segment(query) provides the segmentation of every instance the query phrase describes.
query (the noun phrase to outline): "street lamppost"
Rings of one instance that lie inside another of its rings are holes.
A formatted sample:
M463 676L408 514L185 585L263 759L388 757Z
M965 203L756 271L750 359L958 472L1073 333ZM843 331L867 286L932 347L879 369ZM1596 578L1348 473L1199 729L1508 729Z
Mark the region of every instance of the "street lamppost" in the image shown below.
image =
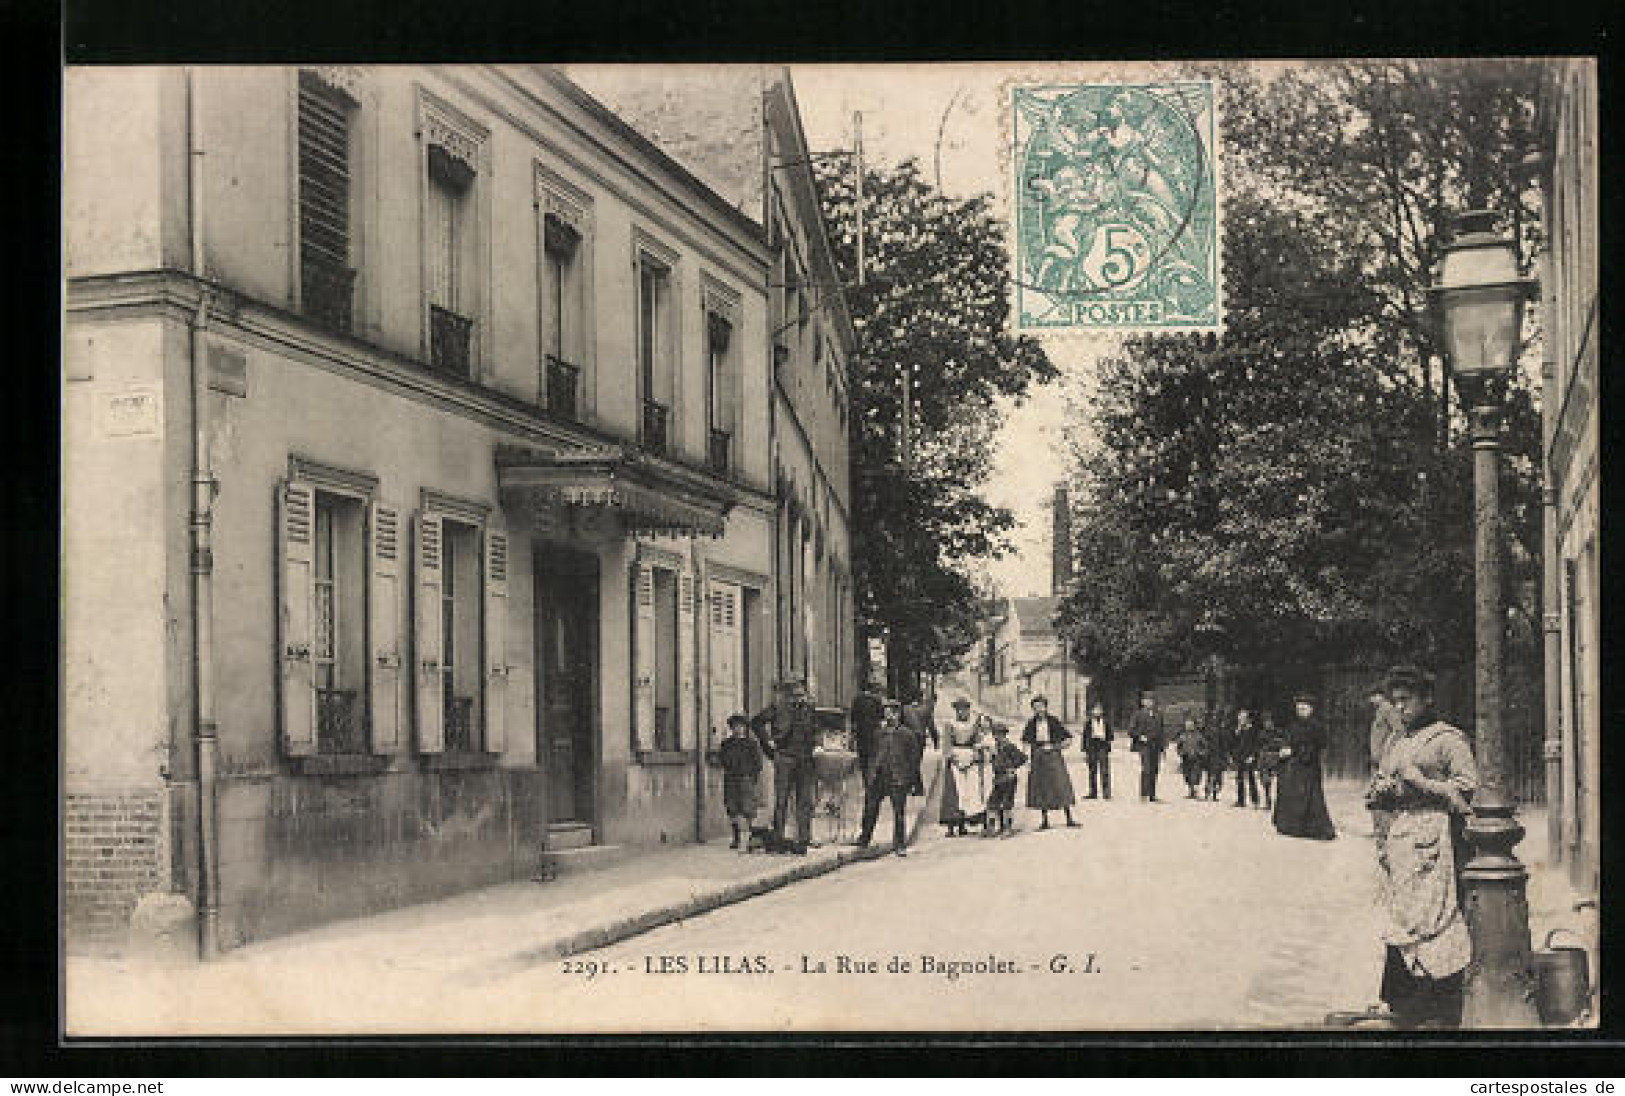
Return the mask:
M1502 406L1519 351L1523 305L1534 283L1520 275L1512 241L1496 230L1494 213L1475 211L1460 215L1456 238L1447 246L1432 294L1441 319L1448 365L1469 418L1474 456L1476 741L1480 779L1466 831L1473 851L1463 870L1463 890L1473 952L1464 987L1463 1028L1523 1028L1540 1026L1534 1002L1526 889L1528 872L1512 852L1526 831L1515 819L1515 804L1506 787L1508 751L1502 717L1503 634L1505 622L1501 608L1501 544L1498 481Z

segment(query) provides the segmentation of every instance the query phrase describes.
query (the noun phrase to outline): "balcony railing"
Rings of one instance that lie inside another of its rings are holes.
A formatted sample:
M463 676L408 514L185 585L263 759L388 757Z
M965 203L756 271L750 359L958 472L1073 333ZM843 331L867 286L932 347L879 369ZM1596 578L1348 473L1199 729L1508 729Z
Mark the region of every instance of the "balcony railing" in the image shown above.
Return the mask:
M317 704L318 749L322 754L356 754L365 752L364 725L361 718L357 690L325 690L319 689L316 694Z
M449 696L445 700L444 723L444 749L448 752L469 752L475 750L473 718L473 698Z
M353 300L356 271L308 254L301 263L301 295L304 314L316 322L331 329L347 332L351 330L353 321Z
M434 368L466 378L470 373L473 320L436 305L430 305L430 362Z
M731 432L712 428L709 434L709 441L707 453L707 463L710 470L720 475L727 473L730 466Z
M579 367L549 355L546 360L545 381L546 407L551 413L574 421L578 414L577 396L580 371Z
M665 405L645 399L643 406L642 427L641 435L643 447L653 453L664 456L668 450L668 426L669 410Z

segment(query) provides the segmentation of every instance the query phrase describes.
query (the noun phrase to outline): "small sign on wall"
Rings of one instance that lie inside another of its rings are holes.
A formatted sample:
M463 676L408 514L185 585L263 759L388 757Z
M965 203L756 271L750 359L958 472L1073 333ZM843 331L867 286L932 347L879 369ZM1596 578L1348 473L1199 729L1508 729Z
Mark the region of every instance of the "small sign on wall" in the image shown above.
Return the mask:
M96 437L103 439L149 439L162 437L162 406L161 391L158 385L138 385L103 390L96 395Z

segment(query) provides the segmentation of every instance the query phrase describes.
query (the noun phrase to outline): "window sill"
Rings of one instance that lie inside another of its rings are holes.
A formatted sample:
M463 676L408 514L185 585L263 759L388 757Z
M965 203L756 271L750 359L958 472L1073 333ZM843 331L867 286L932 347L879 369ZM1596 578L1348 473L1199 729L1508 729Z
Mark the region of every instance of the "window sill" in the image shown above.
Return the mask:
M295 774L313 776L374 774L386 771L392 760L391 755L375 754L332 754L292 758Z
M431 771L488 769L497 767L499 755L480 752L459 752L435 753L422 755L425 769Z
M693 760L693 752L686 750L645 750L638 753L638 760L641 764L650 765L668 765L691 764Z

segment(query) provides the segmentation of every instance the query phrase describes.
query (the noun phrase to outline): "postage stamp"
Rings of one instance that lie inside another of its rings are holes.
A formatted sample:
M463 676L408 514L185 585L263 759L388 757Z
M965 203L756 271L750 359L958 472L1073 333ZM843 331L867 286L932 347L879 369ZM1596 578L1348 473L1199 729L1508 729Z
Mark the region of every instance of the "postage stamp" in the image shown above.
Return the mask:
M1172 80L1155 83L1078 83L1012 87L1010 109L1016 328L1027 333L1218 331L1223 321L1220 270L1219 176L1215 83L1205 80Z

